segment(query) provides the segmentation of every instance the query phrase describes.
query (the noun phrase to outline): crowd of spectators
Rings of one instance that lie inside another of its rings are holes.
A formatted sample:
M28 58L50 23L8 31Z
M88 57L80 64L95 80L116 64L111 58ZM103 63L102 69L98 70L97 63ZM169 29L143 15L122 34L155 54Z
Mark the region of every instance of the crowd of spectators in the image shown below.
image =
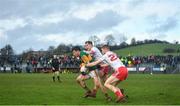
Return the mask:
M35 72L39 69L43 70L47 70L51 68L52 59L54 58L50 57L50 58L43 56L39 56L41 57L33 57L30 59L26 61L27 66L26 69L26 70L30 71L30 70L32 67ZM60 55L58 57L57 55L57 60L58 58L60 65L59 63L60 68L78 68L80 63L80 59L77 59L72 56Z
M179 62L180 64L180 56L174 56L170 55L166 56L156 56L152 55L150 56L132 56L124 57L120 57L121 61L127 66L129 67L145 64L150 64L155 66L153 67L160 67L162 63L163 64L169 65L175 67Z
M180 56L174 56L170 55L166 56L156 56L153 55L149 56L132 56L122 57L120 56L121 61L128 67L138 67L145 64L149 65L153 65L153 67L161 67L163 63L163 65L168 65L174 67L176 67L177 64L180 64ZM18 72L23 70L22 67L24 64L26 72L37 72L39 70L45 70L45 71L51 68L52 57L40 56L32 56L31 58L24 60L20 59L20 58L15 61L11 68L11 70L18 70ZM57 56L60 64L59 63L60 68L78 68L80 63L80 59L78 59L72 56L63 55L59 55ZM3 66L0 67L3 68L5 71L5 65Z

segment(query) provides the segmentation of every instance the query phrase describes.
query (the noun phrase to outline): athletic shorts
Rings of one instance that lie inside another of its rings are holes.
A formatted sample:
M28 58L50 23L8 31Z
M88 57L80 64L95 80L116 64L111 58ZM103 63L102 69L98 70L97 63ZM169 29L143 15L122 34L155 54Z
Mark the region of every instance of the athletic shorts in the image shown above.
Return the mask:
M109 68L109 66L104 66L100 68L100 72L106 74L108 74Z
M60 70L58 69L56 69L51 71L56 72Z
M111 75L114 76L121 81L125 80L126 79L128 75L128 71L126 67L119 67L118 70L117 70Z
M89 73L88 75L92 78L96 77L95 71L97 72L97 70L95 70L90 72Z

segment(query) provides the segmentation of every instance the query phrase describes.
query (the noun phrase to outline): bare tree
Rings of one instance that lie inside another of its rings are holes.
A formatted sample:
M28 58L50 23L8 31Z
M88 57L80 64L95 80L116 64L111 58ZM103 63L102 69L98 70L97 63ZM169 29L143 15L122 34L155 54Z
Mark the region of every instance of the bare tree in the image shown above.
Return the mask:
M94 36L90 36L89 39L89 41L92 41L95 46L99 44L100 42L100 38L98 38L95 34Z
M135 45L136 44L136 40L137 39L133 38L131 40L131 45Z
M110 34L106 36L104 40L108 45L112 45L116 44L115 41L115 39L112 34Z
M54 49L54 54L64 54L70 52L70 47L64 44L59 44L55 50Z
M117 36L119 36L119 39L117 43L121 44L123 42L127 41L127 36L126 38L125 34L121 33Z
M12 59L14 55L14 51L11 45L9 44L7 45L3 48L0 50L1 51L0 58L1 62L4 63L8 63L12 62Z

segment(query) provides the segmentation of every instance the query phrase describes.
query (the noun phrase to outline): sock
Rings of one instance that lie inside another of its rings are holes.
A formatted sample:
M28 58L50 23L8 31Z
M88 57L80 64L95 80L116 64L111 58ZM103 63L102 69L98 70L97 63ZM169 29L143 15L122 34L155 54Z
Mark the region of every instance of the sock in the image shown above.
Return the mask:
M58 81L60 81L60 76L57 76Z
M53 76L53 80L55 83L55 76Z
M120 90L117 90L115 93L116 96L118 97L122 97L123 95Z

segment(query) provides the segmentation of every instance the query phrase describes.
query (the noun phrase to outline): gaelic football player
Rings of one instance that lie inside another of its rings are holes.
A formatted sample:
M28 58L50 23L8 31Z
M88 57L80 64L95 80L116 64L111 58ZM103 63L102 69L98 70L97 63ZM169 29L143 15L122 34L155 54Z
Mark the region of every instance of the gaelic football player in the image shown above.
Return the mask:
M97 86L95 86L93 90L93 94L96 95L96 93L99 87L101 87L102 90L106 97L107 98L109 98L105 88L103 87L105 86L101 86L99 85L103 85L101 83L101 79L103 82L104 83L108 76L108 71L109 67L107 66L102 66L104 67L100 67L100 71L96 73L98 74L97 77L101 76L99 77L101 78L96 80L98 81L94 82L98 84L95 84L99 86ZM96 60L97 60L102 57L102 55L98 48L94 47L92 42L90 41L86 41L85 44L85 46L84 46L88 53ZM104 64L103 61L102 64Z
M85 97L91 96L89 97L95 97L94 95L90 95L93 93L91 91L87 86L85 82L85 80L92 78L95 80L96 75L95 74L94 70L96 70L96 66L89 67L88 70L91 72L87 73L87 68L85 68L85 64L86 64L93 61L93 59L90 55L83 51L80 51L82 50L78 47L74 47L72 50L74 56L76 57L80 57L80 58L82 62L80 66L80 70L81 74L78 76L76 80L81 87L85 90L86 90Z
M53 76L52 79L53 77L53 82L55 82L55 77L57 77L57 79L60 83L61 82L59 72L59 61L56 55L54 55L52 61L51 65L52 67Z
M108 78L105 82L104 86L108 88L109 89L114 92L117 97L116 102L124 102L125 100L125 96L122 92L117 86L117 84L121 82L126 79L128 75L128 71L126 67L124 65L120 60L116 54L111 51L110 50L108 45L103 45L101 49L103 54L104 54L101 58L94 62L86 64L86 67L91 67L101 63L102 61L106 61L108 64L109 65L115 70L113 74L109 77Z

